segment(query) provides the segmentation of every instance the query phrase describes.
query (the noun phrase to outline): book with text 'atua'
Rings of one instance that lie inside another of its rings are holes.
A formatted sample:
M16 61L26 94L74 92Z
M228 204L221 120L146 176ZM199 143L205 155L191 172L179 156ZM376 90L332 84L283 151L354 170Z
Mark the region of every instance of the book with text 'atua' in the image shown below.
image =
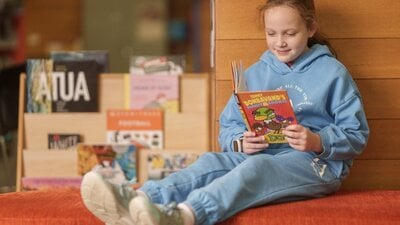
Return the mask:
M268 143L286 143L287 141L281 131L290 124L297 124L297 122L293 108L287 90L271 90L247 91L246 84L243 73L243 67L241 63L232 62L233 91L244 120L248 130L256 133L256 135L263 135Z

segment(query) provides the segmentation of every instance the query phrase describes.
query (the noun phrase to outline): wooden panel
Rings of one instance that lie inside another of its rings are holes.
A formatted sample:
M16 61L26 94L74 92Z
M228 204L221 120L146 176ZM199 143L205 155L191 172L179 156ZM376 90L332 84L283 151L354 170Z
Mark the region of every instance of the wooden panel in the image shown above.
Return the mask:
M354 165L351 169L349 177L344 181L342 189L400 189L400 181L399 177L400 165L400 160L355 160Z
M66 50L76 48L79 43L81 36L81 0L61 0L57 1L35 0L30 0L25 2L26 21L27 45L27 57L46 57L49 50L62 49Z
M397 88L400 87L400 79L363 79L361 80L355 80L363 97L364 105L367 116L370 119L400 119L400 93Z
M339 0L335 1L327 0L317 0L316 5L317 15L322 31L332 38L400 38L400 28L398 25L400 22L400 1L396 0L355 0L351 1L345 0ZM264 0L250 0L246 1L236 0L216 0L215 8L216 14L216 39L262 39L264 35L263 27L258 16L257 7L265 2Z
M330 41L338 54L338 58L348 69L354 78L391 78L400 77L400 64L397 62L400 57L400 39L334 39ZM267 48L265 40L216 40L216 80L231 80L230 65L230 61L235 60L242 59L246 68L257 61L261 55ZM389 47L381 47L383 46L391 46Z

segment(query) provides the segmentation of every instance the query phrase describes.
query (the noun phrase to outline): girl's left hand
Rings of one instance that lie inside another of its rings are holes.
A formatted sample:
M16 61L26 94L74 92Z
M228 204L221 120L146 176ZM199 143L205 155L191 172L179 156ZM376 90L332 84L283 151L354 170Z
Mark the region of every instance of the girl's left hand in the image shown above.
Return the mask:
M299 124L293 124L295 125L290 125L285 128L282 132L285 136L286 140L287 140L289 145L293 148L300 151L313 151L317 153L321 153L322 151L321 137L318 134L311 131L307 128Z

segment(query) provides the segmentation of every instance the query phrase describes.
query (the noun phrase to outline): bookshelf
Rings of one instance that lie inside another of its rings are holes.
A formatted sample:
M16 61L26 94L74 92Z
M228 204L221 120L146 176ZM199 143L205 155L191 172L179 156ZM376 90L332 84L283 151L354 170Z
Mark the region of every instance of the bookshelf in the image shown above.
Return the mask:
M59 153L64 155L58 157L54 155L54 159L45 156L39 157L40 153L47 152L47 134L53 132L66 132L81 133L84 143L105 143L106 131L106 110L112 108L124 108L124 77L129 74L100 74L100 108L99 112L91 113L52 113L48 114L30 113L25 113L25 82L26 76L22 74L20 82L18 146L17 169L17 182L16 187L17 191L21 191L21 180L26 174L34 176L40 176L42 172L44 176L53 176L57 175L59 171L68 176L77 175L76 168L72 168L75 163L76 157L70 154L76 154L75 150L69 153ZM188 151L200 153L209 151L210 147L210 138L209 75L204 73L198 73L194 74L185 74L181 76L180 85L181 113L165 113L164 124L165 151ZM31 161L24 161L25 152L29 152L30 156L34 155ZM47 163L49 160L55 164L59 164L60 167L51 166ZM138 166L139 170L145 166L140 162ZM38 154L33 153L35 150Z

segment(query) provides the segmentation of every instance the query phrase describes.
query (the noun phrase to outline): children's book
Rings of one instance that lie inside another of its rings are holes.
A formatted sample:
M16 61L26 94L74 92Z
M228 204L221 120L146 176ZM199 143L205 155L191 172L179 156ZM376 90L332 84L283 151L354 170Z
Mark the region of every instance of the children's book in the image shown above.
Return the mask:
M53 69L52 78L53 82L52 89L52 112L98 112L99 108L99 75L101 72L99 64L93 60L60 60L54 61L53 59Z
M52 99L51 97L52 81L53 61L49 59L27 59L26 82L26 112L51 113L52 111Z
M80 134L66 133L49 133L48 136L48 149L51 150L63 150L74 149L77 145L77 144L81 142L81 136Z
M179 99L180 91L180 76L168 76L160 75L144 76L140 76L130 75L130 85L128 85L129 91L129 100L127 103L129 104L127 108L134 109L161 109L168 112L176 113L180 111L180 97Z
M117 183L123 183L127 181L136 182L137 180L137 168L136 164L137 158L137 146L130 144L126 145L120 144L93 144L81 143L77 145L78 161L78 174L83 175L90 171L95 171L100 173L110 181Z
M170 152L162 151L164 152L152 151L148 151L147 154L147 179L154 180L159 180L164 178L170 174L185 168L187 167L197 160L200 155L199 153L187 152Z
M27 77L26 82L27 92L27 112L41 113L62 112L98 112L99 80L100 66L93 60L76 60L54 61L50 59L27 59Z
M100 69L101 73L106 73L110 72L109 69L109 52L106 50L84 50L80 51L51 51L50 54L50 58L54 60L54 61L75 60L93 60L97 62L100 66L101 67Z
M185 69L185 55L171 55L151 56L147 56L133 55L130 59L130 74L135 75L178 75L176 76L182 75Z
M248 130L253 131L258 135L263 135L268 143L285 143L287 142L282 132L285 127L291 124L297 124L297 122L293 108L287 90L273 90L251 91L247 91L246 83L244 77L244 72L242 63L231 62L232 69L233 91L244 120Z
M135 144L144 148L153 149L163 149L164 143L164 114L162 110L158 109L141 110L129 109L109 109L107 112L107 143L118 144Z

